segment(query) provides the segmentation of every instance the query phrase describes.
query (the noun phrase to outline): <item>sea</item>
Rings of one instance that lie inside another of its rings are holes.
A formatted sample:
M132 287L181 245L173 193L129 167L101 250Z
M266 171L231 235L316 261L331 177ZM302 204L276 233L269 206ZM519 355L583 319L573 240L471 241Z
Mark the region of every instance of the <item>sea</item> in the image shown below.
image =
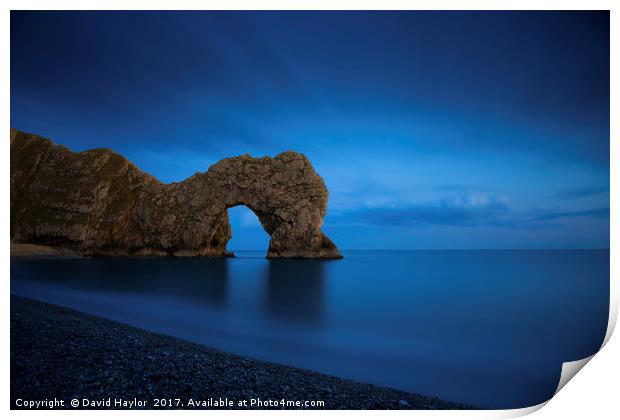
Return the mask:
M563 363L592 355L601 347L607 328L610 295L609 250L432 250L424 251L343 251L343 260L266 260L263 251L235 251L237 258L219 259L145 259L111 258L60 259L12 257L11 262L11 293L75 309L158 333L162 333L248 357L317 371L322 373L491 409L528 407L552 398L558 384Z

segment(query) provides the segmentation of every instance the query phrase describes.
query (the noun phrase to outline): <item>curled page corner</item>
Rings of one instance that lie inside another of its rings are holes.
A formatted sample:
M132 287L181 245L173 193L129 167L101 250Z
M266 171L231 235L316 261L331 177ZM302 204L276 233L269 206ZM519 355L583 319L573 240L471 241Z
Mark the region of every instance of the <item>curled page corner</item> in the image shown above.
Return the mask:
M596 354L596 353L588 357L578 360L563 363L559 383L552 397L548 400L536 405L522 408L505 410L499 414L497 418L511 418L522 417L534 413L542 408L582 369Z
M613 297L611 293L609 316L606 334L599 350L590 356L582 359L563 363L559 382L555 392L554 391L554 396L587 364L607 343L611 337L615 328L617 322L618 308L618 302Z
M560 379L557 387L554 393L554 397L579 371L595 356L596 353L590 356L579 360L568 362L563 363L562 368Z

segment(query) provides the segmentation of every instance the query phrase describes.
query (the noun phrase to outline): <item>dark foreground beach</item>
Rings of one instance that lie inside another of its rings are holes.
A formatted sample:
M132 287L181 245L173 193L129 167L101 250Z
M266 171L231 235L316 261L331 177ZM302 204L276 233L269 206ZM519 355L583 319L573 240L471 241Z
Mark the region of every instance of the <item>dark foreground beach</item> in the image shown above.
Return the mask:
M282 408L357 409L462 409L468 407L410 393L354 382L291 367L244 358L171 337L157 334L50 304L11 295L11 406L16 409L29 405L41 408L72 408L71 400L79 408Z

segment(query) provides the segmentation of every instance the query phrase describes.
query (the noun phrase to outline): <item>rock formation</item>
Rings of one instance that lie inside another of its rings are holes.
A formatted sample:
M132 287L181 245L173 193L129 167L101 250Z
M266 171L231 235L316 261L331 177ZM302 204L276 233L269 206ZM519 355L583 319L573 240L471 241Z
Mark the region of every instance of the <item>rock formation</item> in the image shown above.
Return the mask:
M246 205L256 214L265 230L271 236L267 258L341 258L338 248L320 230L327 207L328 192L324 182L304 155L289 150L274 157L253 158L247 155L224 159L211 166L207 172L196 174L182 182L165 184L141 170L125 158L109 149L96 149L75 153L42 137L11 129L11 240L15 243L29 243L58 246L75 250L84 255L181 256L199 256L212 257L229 255L225 247L232 235L227 208L239 205Z

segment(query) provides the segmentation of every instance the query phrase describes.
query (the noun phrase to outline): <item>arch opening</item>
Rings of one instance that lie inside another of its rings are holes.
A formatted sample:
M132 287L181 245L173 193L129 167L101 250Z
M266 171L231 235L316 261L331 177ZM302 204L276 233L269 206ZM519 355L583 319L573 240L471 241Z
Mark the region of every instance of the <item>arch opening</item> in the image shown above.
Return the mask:
M258 217L252 209L242 204L238 204L227 209L231 228L231 237L226 246L227 250L236 254L251 251L257 251L265 256L269 247L270 236L266 231Z

